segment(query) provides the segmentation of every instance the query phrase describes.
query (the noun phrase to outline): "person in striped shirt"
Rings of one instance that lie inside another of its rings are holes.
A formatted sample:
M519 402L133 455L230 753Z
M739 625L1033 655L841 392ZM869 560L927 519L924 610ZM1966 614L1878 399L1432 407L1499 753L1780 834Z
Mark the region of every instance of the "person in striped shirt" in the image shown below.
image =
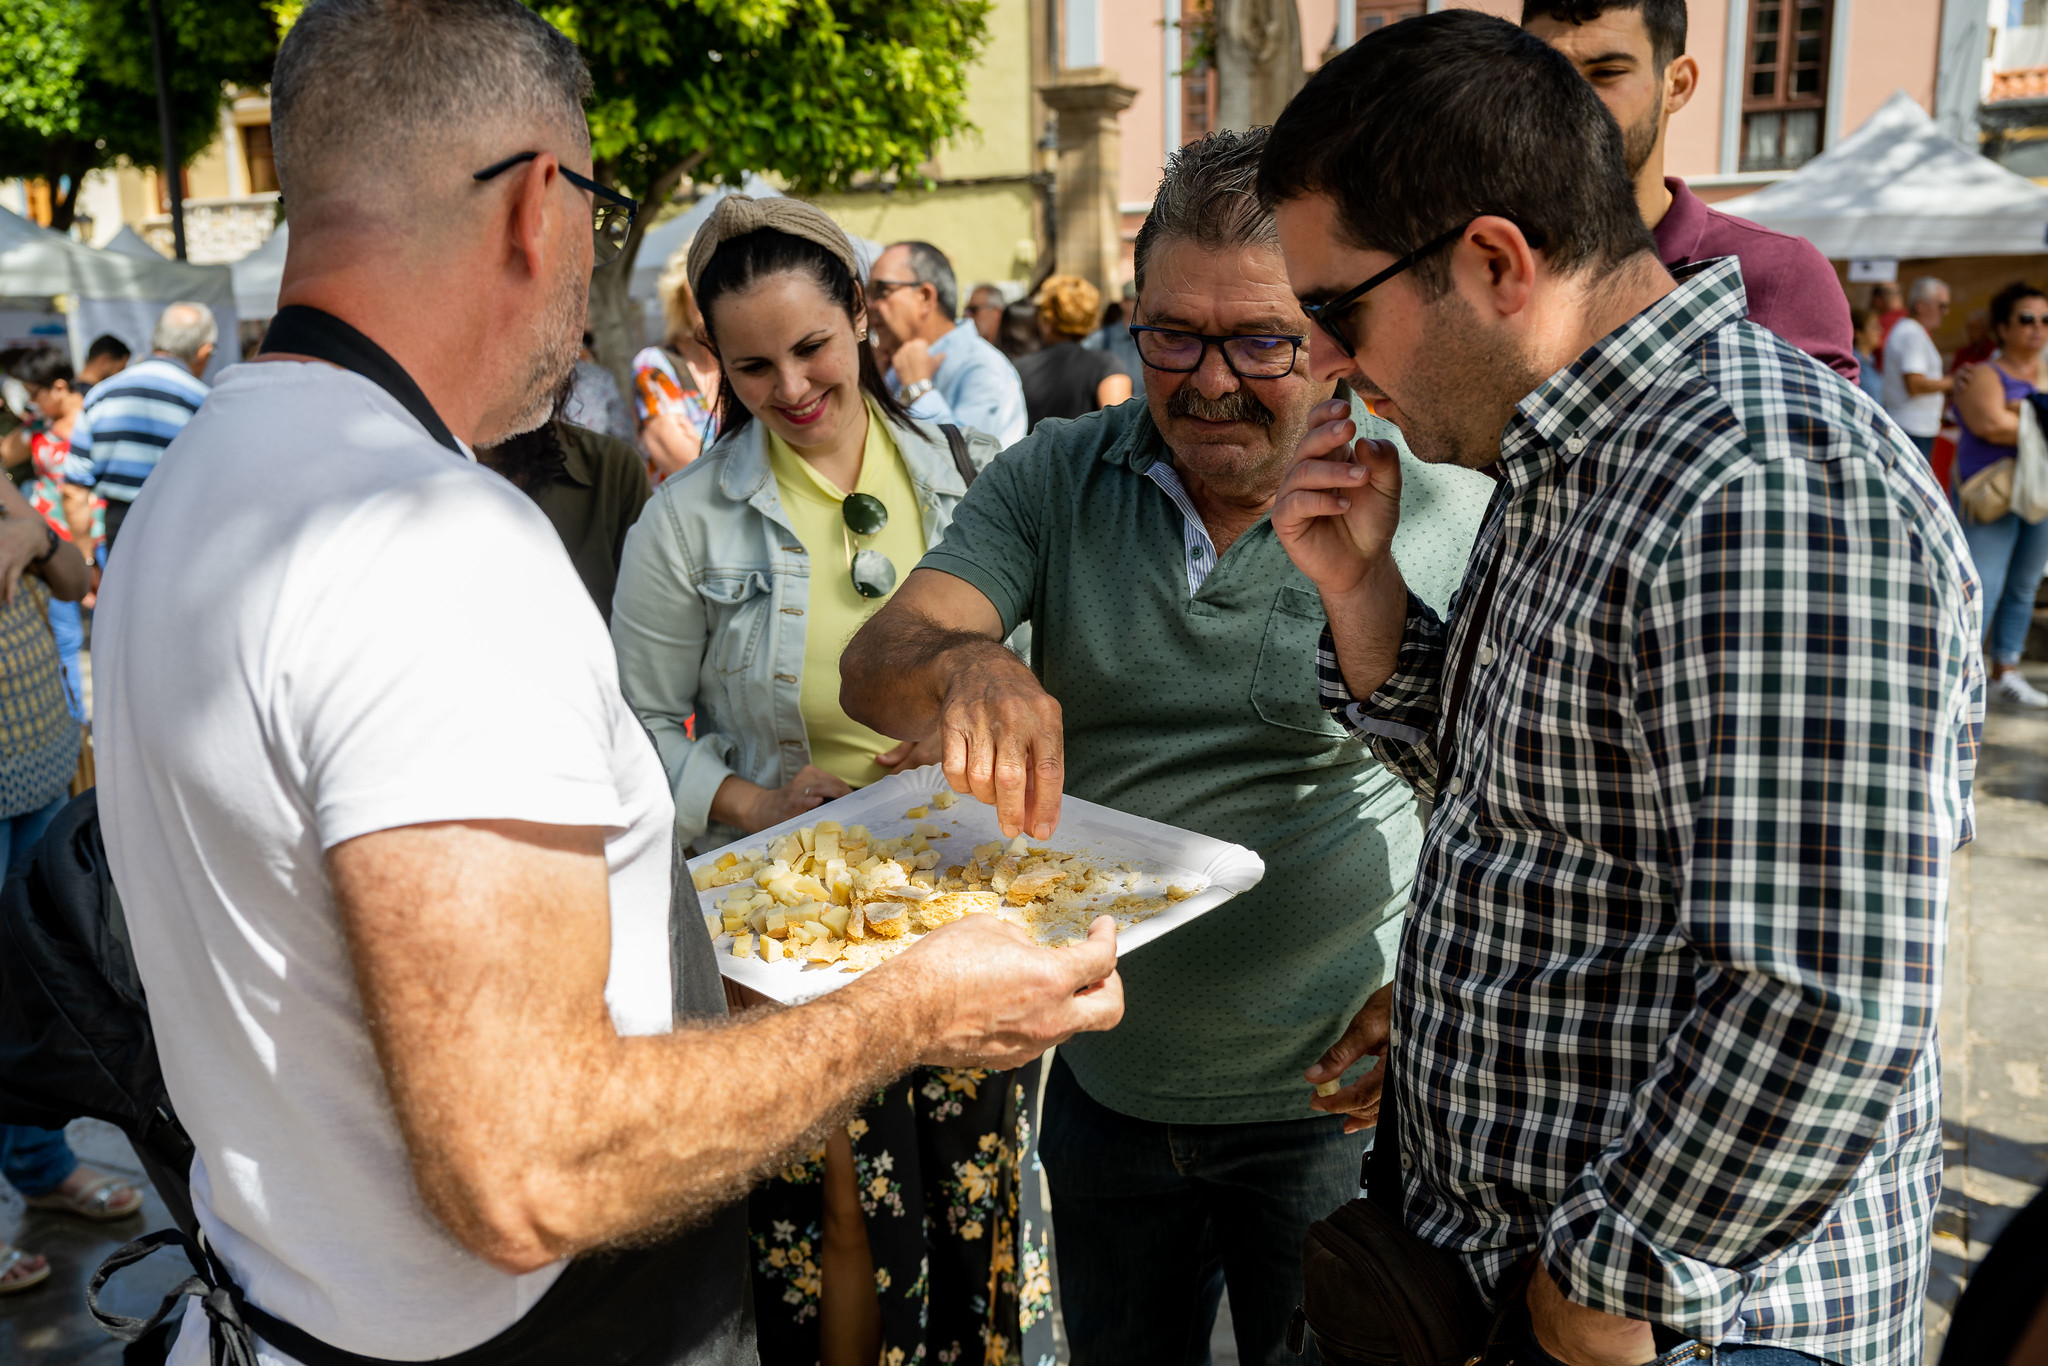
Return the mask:
M215 351L218 326L206 305L181 301L170 304L159 317L151 336L152 355L93 386L71 438L75 482L96 490L106 499L104 547L111 549L125 515L167 448L204 401L210 387L199 379ZM73 538L88 545L93 528L74 519Z

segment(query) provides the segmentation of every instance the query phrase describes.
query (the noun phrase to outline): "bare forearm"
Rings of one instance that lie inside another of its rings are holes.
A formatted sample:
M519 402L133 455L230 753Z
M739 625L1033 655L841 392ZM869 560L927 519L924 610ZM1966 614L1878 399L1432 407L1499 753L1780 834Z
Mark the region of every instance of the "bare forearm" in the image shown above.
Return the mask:
M851 718L895 739L920 740L938 731L946 697L952 681L974 668L1011 672L1036 683L1028 667L998 641L976 631L948 628L911 610L879 613L860 630L841 659L841 706Z
M1337 600L1324 596L1324 605L1340 670L1352 697L1363 701L1387 682L1396 670L1407 614L1407 592L1404 579L1391 554L1386 556L1361 580L1356 589Z
M809 1147L865 1097L915 1063L919 1044L931 1037L930 1005L910 983L879 971L801 1008L756 1010L731 1023L688 1028L664 1037L596 1039L581 1058L562 1055L538 1077L518 1165L526 1174L509 1192L520 1208L490 1211L491 1192L476 1190L439 1211L467 1245L492 1248L491 1262L522 1271L602 1245L657 1235L699 1222Z
M1925 396L1931 394L1949 392L1953 386L1953 378L1949 376L1929 377L1907 372L1902 377L1904 386L1910 396Z

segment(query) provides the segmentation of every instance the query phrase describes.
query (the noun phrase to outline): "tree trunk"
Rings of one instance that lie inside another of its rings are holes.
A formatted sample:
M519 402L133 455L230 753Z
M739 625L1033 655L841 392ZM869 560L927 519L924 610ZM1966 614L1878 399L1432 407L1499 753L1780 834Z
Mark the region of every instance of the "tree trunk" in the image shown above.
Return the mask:
M642 240L658 207L666 203L680 181L700 164L707 153L702 150L660 174L647 188L640 210L619 259L592 274L586 323L599 361L615 376L624 394L632 395L632 358L635 348L634 303L630 297L630 284ZM600 167L599 179L610 180ZM661 337L642 339L659 343Z
M45 181L51 194L51 230L66 234L74 222L84 174L96 166L98 152L89 140L58 138L50 141L48 154L45 158ZM59 188L68 178L69 192L60 197Z
M1271 124L1306 80L1301 51L1301 32L1296 0L1215 0L1215 65L1217 85L1217 126L1238 131Z

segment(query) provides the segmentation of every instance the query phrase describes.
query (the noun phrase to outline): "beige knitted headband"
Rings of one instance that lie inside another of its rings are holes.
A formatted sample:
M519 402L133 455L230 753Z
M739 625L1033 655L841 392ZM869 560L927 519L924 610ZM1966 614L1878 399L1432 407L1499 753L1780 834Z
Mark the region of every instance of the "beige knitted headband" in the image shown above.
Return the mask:
M838 259L857 282L863 275L852 245L844 231L824 211L800 199L781 197L758 199L735 192L720 201L695 236L689 248L686 266L688 279L693 295L698 291L701 278L718 247L730 240L764 228L779 231L817 244Z

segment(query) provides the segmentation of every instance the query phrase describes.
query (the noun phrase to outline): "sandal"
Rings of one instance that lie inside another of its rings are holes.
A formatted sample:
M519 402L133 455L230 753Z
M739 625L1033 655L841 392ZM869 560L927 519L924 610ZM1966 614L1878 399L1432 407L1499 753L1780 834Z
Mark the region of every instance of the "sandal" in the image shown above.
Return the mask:
M27 1290L46 1281L52 1272L49 1263L38 1254L29 1253L0 1241L0 1295L7 1295ZM41 1266L9 1279L10 1275L26 1262L41 1261Z
M75 1193L56 1191L34 1198L23 1198L29 1208L61 1211L94 1221L110 1221L125 1218L137 1212L143 1204L143 1196L136 1188L117 1176L102 1174Z

